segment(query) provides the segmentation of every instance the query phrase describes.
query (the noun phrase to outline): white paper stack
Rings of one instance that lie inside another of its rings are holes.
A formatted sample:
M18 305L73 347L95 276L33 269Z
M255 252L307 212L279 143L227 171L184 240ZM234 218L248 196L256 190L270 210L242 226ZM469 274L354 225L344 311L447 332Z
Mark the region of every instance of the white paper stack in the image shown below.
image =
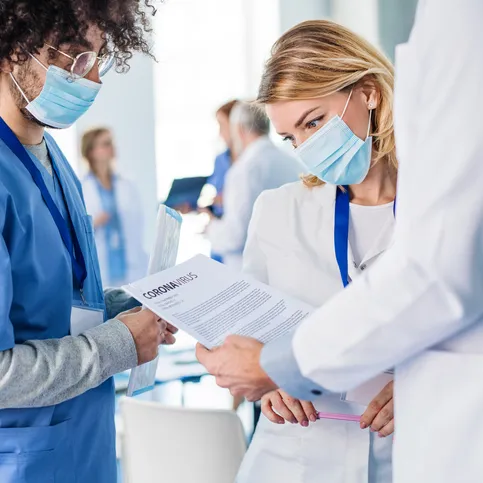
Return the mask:
M182 220L179 213L164 205L161 205L158 211L156 233L148 269L148 276L173 267L176 263ZM153 361L142 365L132 370L128 386L127 395L132 396L137 395L150 390L154 388L158 358Z

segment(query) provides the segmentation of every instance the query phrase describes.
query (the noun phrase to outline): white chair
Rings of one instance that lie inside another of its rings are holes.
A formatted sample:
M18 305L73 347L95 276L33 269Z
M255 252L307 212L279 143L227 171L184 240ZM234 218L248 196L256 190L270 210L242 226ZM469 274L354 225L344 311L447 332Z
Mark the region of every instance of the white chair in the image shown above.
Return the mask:
M130 483L233 483L246 449L245 438L241 422L235 412L224 410L208 410L166 407L158 403L140 401L130 398L123 398L120 403L123 422L122 449L122 460L124 481Z

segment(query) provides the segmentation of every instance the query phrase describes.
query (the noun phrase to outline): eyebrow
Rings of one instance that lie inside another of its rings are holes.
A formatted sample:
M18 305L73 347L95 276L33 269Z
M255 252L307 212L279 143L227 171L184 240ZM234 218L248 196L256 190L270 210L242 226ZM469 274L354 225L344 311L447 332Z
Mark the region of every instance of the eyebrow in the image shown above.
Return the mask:
M319 106L318 106L305 111L296 123L294 127L297 128L299 128L303 123L309 114L310 114L319 108L321 107Z
M86 51L82 49L88 49L88 51L94 51L94 49L92 43L85 39L81 41L71 45L68 50L68 52L75 55L78 54L85 52ZM107 46L109 41L105 40L99 50L99 53L103 51Z

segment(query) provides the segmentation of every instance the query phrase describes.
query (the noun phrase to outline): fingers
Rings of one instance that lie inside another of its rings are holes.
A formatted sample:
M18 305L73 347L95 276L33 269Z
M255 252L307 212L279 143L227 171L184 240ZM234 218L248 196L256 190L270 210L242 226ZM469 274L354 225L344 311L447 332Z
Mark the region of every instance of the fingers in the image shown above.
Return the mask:
M386 385L382 391L373 399L361 417L360 427L363 429L370 427L378 414L393 397L393 381Z
M213 374L210 369L212 365L211 362L211 352L213 351L208 350L206 347L199 343L196 344L195 354L198 361L212 374Z
M380 437L385 437L389 436L394 433L395 426L394 423L394 419L392 419L388 424L381 429L378 433Z
M282 393L282 398L288 408L292 413L295 417L298 423L299 423L306 428L309 424L308 416L306 415L304 410L300 401L288 395L289 394Z
M316 422L317 418L315 409L311 402L304 401L300 401L292 397L283 391L279 390L271 393L267 396L269 403L265 403L266 416L273 422L278 422L280 419L273 416L273 409L286 420L294 424L299 423L304 427L308 427L309 421ZM264 397L262 400L262 406L265 399Z
M178 328L177 328L168 322L167 323L167 331L168 331L172 334L176 334L178 332Z
M392 398L381 410L374 419L371 425L371 429L378 432L392 421L394 417L394 403Z
M262 398L261 403L261 411L272 423L277 424L285 424L285 419L273 411L270 396L271 398L271 393Z
M294 424L297 423L297 419L290 409L287 406L279 392L275 391L275 392L271 393L271 402L272 406L280 416L281 416L286 420Z
M158 322L160 331L164 334L167 330L167 322L162 319L158 319L157 322Z
M176 339L174 335L168 332L165 332L164 337L162 343L162 345L173 345L176 341Z
M317 420L317 412L315 408L311 402L307 401L300 401L301 404L305 414L310 421L312 422L316 422Z

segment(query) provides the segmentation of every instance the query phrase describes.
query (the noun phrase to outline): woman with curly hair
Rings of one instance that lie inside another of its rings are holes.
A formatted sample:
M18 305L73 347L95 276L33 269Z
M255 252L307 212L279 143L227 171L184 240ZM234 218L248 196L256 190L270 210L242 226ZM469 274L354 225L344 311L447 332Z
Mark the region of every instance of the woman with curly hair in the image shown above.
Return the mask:
M174 329L148 311L133 308L135 304L118 290L102 291L91 219L87 216L79 182L53 138L45 132L45 127L64 128L73 124L92 105L102 85L101 78L114 65L118 71L125 71L134 50L150 54L145 36L149 29L150 2L139 0L0 0L0 370L0 479L1 483L64 482L114 483L116 479L113 374L153 359L161 342L172 343Z

